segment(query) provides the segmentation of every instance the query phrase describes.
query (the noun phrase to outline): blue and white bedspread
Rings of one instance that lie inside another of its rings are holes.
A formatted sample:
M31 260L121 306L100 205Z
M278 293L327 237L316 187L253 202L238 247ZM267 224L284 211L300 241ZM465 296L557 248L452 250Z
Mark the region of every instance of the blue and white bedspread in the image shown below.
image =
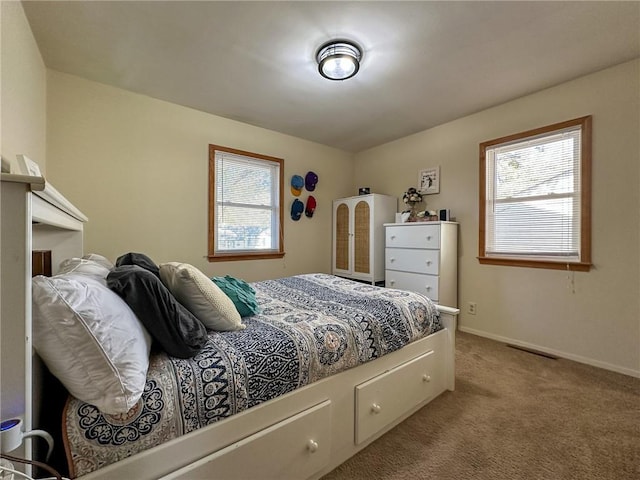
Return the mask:
M323 274L309 274L253 283L262 313L244 319L247 329L233 332L210 332L208 343L201 352L191 359L179 359L160 354L152 356L145 391L140 401L125 415L105 415L93 406L72 398L67 404L64 423L67 453L72 476L80 476L279 396L325 377L380 357L441 328L436 308L427 298L415 293L377 287Z

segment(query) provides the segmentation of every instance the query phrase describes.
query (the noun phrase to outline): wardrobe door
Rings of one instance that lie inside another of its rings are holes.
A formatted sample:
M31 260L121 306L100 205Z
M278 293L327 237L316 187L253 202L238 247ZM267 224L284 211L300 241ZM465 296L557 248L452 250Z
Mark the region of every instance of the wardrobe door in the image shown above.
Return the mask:
M341 270L345 272L350 272L349 259L349 208L346 203L342 203L337 206L335 214L335 262L334 269Z
M371 209L369 203L363 200L357 202L354 211L354 272L367 274L371 273L370 258L371 236Z

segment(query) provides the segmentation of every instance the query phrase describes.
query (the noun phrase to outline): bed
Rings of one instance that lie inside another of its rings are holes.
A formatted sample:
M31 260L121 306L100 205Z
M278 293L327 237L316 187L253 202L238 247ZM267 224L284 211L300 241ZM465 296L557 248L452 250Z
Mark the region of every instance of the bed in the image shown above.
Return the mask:
M345 453L357 451L421 405L453 385L451 360L452 320L441 324L441 318L449 315L421 294L378 287L324 274L309 274L253 283L258 313L242 319L244 323L233 331L207 331L206 342L198 353L179 358L160 351L152 354L142 395L135 404L113 415L89 403L70 396L64 410L63 435L71 478L243 478L309 478L327 471L343 461ZM38 329L41 303L50 309L52 303L34 289L34 325ZM282 446L274 452L273 444Z
M132 408L121 414L106 415L71 397L65 409L65 437L74 475L85 480L121 478L151 479L236 478L320 478L446 390L454 388L454 345L457 309L431 304L421 295L358 283L322 273L254 283L262 311L251 318L242 318L247 329L207 335L214 346L234 336L234 351L254 351L254 344L247 339L271 335L257 334L259 325L268 325L269 332L278 331L283 345L295 336L302 339L301 346L281 350L295 353L297 375L278 382L250 380L246 369L231 367L228 373L233 385L234 400L214 400L219 407L211 417L168 416L153 403L160 397L150 386L135 406L145 405L149 413L158 415L158 422L148 420L147 427L132 429L132 420L141 419L140 409ZM37 213L34 204L33 216L25 215L25 220L38 218L38 224L33 223L33 247L52 250L55 266L61 258L82 255L81 226L64 222L65 212L58 209L50 215ZM193 371L193 365L214 351L208 342L200 353L191 359L170 358L162 353L151 355L148 380L169 370ZM25 419L47 401L48 391L39 392L41 381L27 363L26 374L27 385L8 388L4 379L2 395L26 388ZM312 318L309 323L285 320L292 313L283 311L280 303L298 306L303 310L293 315L310 317L311 303L324 303L325 308L333 301L331 327L322 327ZM133 441L106 453L89 441L92 436L105 442L142 436L144 428L149 431L142 446ZM403 312L393 327L368 327L369 319L382 318L394 311ZM165 405L188 404L189 392L176 392ZM407 314L411 302L423 302L423 315L416 319ZM330 291L345 296L345 289L356 296L352 301L342 297L330 301L326 294ZM292 294L299 284L310 284L312 292ZM346 336L336 330L349 324L358 328ZM304 336L304 325L319 326L321 342L310 327ZM339 313L346 310L356 314L356 320L349 320ZM27 332L26 359L30 358L31 337ZM40 428L42 421L35 414L32 428ZM28 263L18 259L15 274ZM206 389L204 383L186 383L194 388ZM302 347L314 344L321 346L314 352ZM146 442L155 434L162 443ZM367 302L375 306L367 313L363 307ZM118 426L119 436L106 432ZM168 384L180 385L178 380L166 379ZM265 361L262 366L268 370L273 361ZM24 243L26 253L32 244L29 240ZM356 348L352 352L346 348L347 342ZM62 242L70 248L59 249ZM72 242L66 242L66 230Z

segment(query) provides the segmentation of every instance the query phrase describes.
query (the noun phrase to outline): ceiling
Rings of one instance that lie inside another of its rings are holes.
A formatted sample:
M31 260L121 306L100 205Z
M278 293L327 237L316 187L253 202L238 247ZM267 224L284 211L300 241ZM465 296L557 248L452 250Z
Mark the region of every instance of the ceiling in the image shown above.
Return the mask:
M418 2L359 2L291 1L287 2L141 1L23 1L24 9L47 67L245 123L255 125L352 152L358 152L619 63L640 57L640 2L587 1L567 2ZM322 44L333 38L347 38L364 47L361 69L355 77L338 83L319 76L314 54Z

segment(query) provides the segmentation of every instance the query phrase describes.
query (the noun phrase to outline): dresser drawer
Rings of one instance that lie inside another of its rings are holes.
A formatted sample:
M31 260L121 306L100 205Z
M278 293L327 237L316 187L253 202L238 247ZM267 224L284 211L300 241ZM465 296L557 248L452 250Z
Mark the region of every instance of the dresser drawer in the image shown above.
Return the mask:
M434 351L430 351L412 360L366 382L356 386L356 444L360 444L418 405L443 390L442 384L444 377L435 359Z
M228 480L235 479L306 479L323 469L329 462L331 447L331 402L327 400L206 457L164 477L160 480L189 479L199 478Z
M396 226L390 226L386 228L386 247L413 248L440 248L440 225L426 225Z
M385 249L385 268L387 269L404 271L418 273L424 273L437 275L439 271L439 250L391 248Z
M425 295L432 300L437 302L439 297L439 277L434 275L422 274L408 272L404 272L392 270L385 270L385 287L417 292Z

